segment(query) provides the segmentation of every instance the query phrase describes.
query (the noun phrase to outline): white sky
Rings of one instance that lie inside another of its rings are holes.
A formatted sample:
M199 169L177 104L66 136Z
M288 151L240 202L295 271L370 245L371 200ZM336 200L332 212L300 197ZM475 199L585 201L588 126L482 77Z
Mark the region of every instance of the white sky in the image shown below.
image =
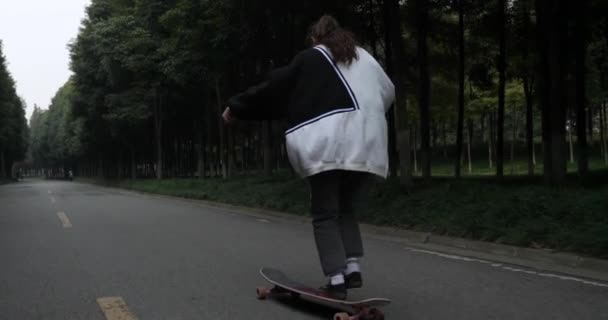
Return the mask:
M0 0L0 38L3 44L3 52L7 60L8 68L17 84L17 92L26 101L28 120L36 104L46 110L56 92L70 77L68 43L77 36L80 24L85 15L85 8L91 0Z

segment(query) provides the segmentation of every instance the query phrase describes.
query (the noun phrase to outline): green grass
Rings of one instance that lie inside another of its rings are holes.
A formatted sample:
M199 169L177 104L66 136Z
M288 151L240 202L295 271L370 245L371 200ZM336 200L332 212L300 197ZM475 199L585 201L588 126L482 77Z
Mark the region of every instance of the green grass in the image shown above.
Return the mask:
M262 208L268 208L293 213L303 214L309 210L306 201L308 195L304 181L287 179L283 177L262 178L258 177L241 177L227 180L219 179L207 179L203 180L187 179L175 179L159 181L155 180L126 180L119 183L120 187L141 191L175 196L188 198L221 202L238 205Z
M490 177L469 177L459 181L449 178L437 178L427 185L418 180L414 189L406 190L395 181L377 182L371 192L369 208L359 216L363 222L386 226L393 226L439 234L527 247L546 248L575 252L608 259L608 172L593 172L589 183L581 185L575 175L569 176L567 187L551 188L542 185L542 178L510 177L499 183ZM191 179L145 180L129 180L104 182L112 186L153 193L213 201L258 208L277 210L300 215L307 214L309 209L309 191L306 182L286 174L281 174L268 178L256 176L235 177L228 180L216 179L195 180Z
M494 161L492 168L490 168L488 159L475 159L472 164L472 172L468 172L468 162L464 161L461 168L463 176L490 176L496 174L496 164ZM448 160L444 159L440 156L436 156L433 160L432 175L441 177L444 176L454 176L454 164L453 160ZM514 161L506 160L504 164L504 175L526 175L528 171L527 161L524 159L515 159ZM589 161L589 170L606 170L608 167L600 158L591 158ZM535 174L542 174L543 170L542 159L539 158L534 168ZM567 166L568 173L573 173L577 172L577 166L576 162L572 163L568 161ZM417 176L421 176L420 167L414 175Z
M7 184L15 181L4 179L0 179L0 185Z

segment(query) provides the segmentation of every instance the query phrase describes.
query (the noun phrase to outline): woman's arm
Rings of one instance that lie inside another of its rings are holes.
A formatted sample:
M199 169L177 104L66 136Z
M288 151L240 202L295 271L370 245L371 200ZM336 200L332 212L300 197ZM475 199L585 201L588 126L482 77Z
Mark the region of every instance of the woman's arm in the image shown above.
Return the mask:
M285 116L286 107L289 94L294 86L298 75L301 63L301 55L297 55L290 65L275 70L270 73L265 81L249 88L245 91L229 99L228 104L229 112L233 118L245 120L270 120L279 119Z

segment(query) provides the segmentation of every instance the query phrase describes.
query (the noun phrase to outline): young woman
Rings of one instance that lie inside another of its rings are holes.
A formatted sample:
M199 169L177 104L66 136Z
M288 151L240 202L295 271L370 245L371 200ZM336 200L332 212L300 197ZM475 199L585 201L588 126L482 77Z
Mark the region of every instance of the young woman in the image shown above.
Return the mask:
M324 274L329 278L328 284L322 288L333 298L346 299L348 289L362 287L362 279L359 261L364 253L359 227L354 213L361 207L369 180L373 175L386 178L388 170L387 124L385 114L394 101L394 86L379 64L368 52L357 46L354 35L341 27L335 19L326 15L311 27L309 37L312 47L298 54L289 65L271 72L267 80L230 99L223 115L226 124L238 119L259 120L286 118L290 127L286 132L286 144L290 162L299 175L308 179L311 191L311 211L313 219L314 235Z

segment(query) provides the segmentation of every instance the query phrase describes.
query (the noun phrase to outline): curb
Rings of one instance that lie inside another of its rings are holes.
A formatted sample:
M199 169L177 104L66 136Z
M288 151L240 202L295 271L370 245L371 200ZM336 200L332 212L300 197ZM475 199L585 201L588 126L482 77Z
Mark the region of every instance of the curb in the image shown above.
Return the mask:
M431 250L447 254L455 254L468 257L522 266L539 270L555 272L563 274L608 282L608 260L588 257L558 251L528 248L436 235L431 233L414 231L399 228L371 225L361 223L362 234L378 239L401 244L418 249ZM145 192L106 186L88 182L81 182L142 196L164 199L184 201L198 206L221 209L233 213L261 218L266 218L270 217L288 222L311 223L311 217L264 209L252 208L205 200L200 200Z

